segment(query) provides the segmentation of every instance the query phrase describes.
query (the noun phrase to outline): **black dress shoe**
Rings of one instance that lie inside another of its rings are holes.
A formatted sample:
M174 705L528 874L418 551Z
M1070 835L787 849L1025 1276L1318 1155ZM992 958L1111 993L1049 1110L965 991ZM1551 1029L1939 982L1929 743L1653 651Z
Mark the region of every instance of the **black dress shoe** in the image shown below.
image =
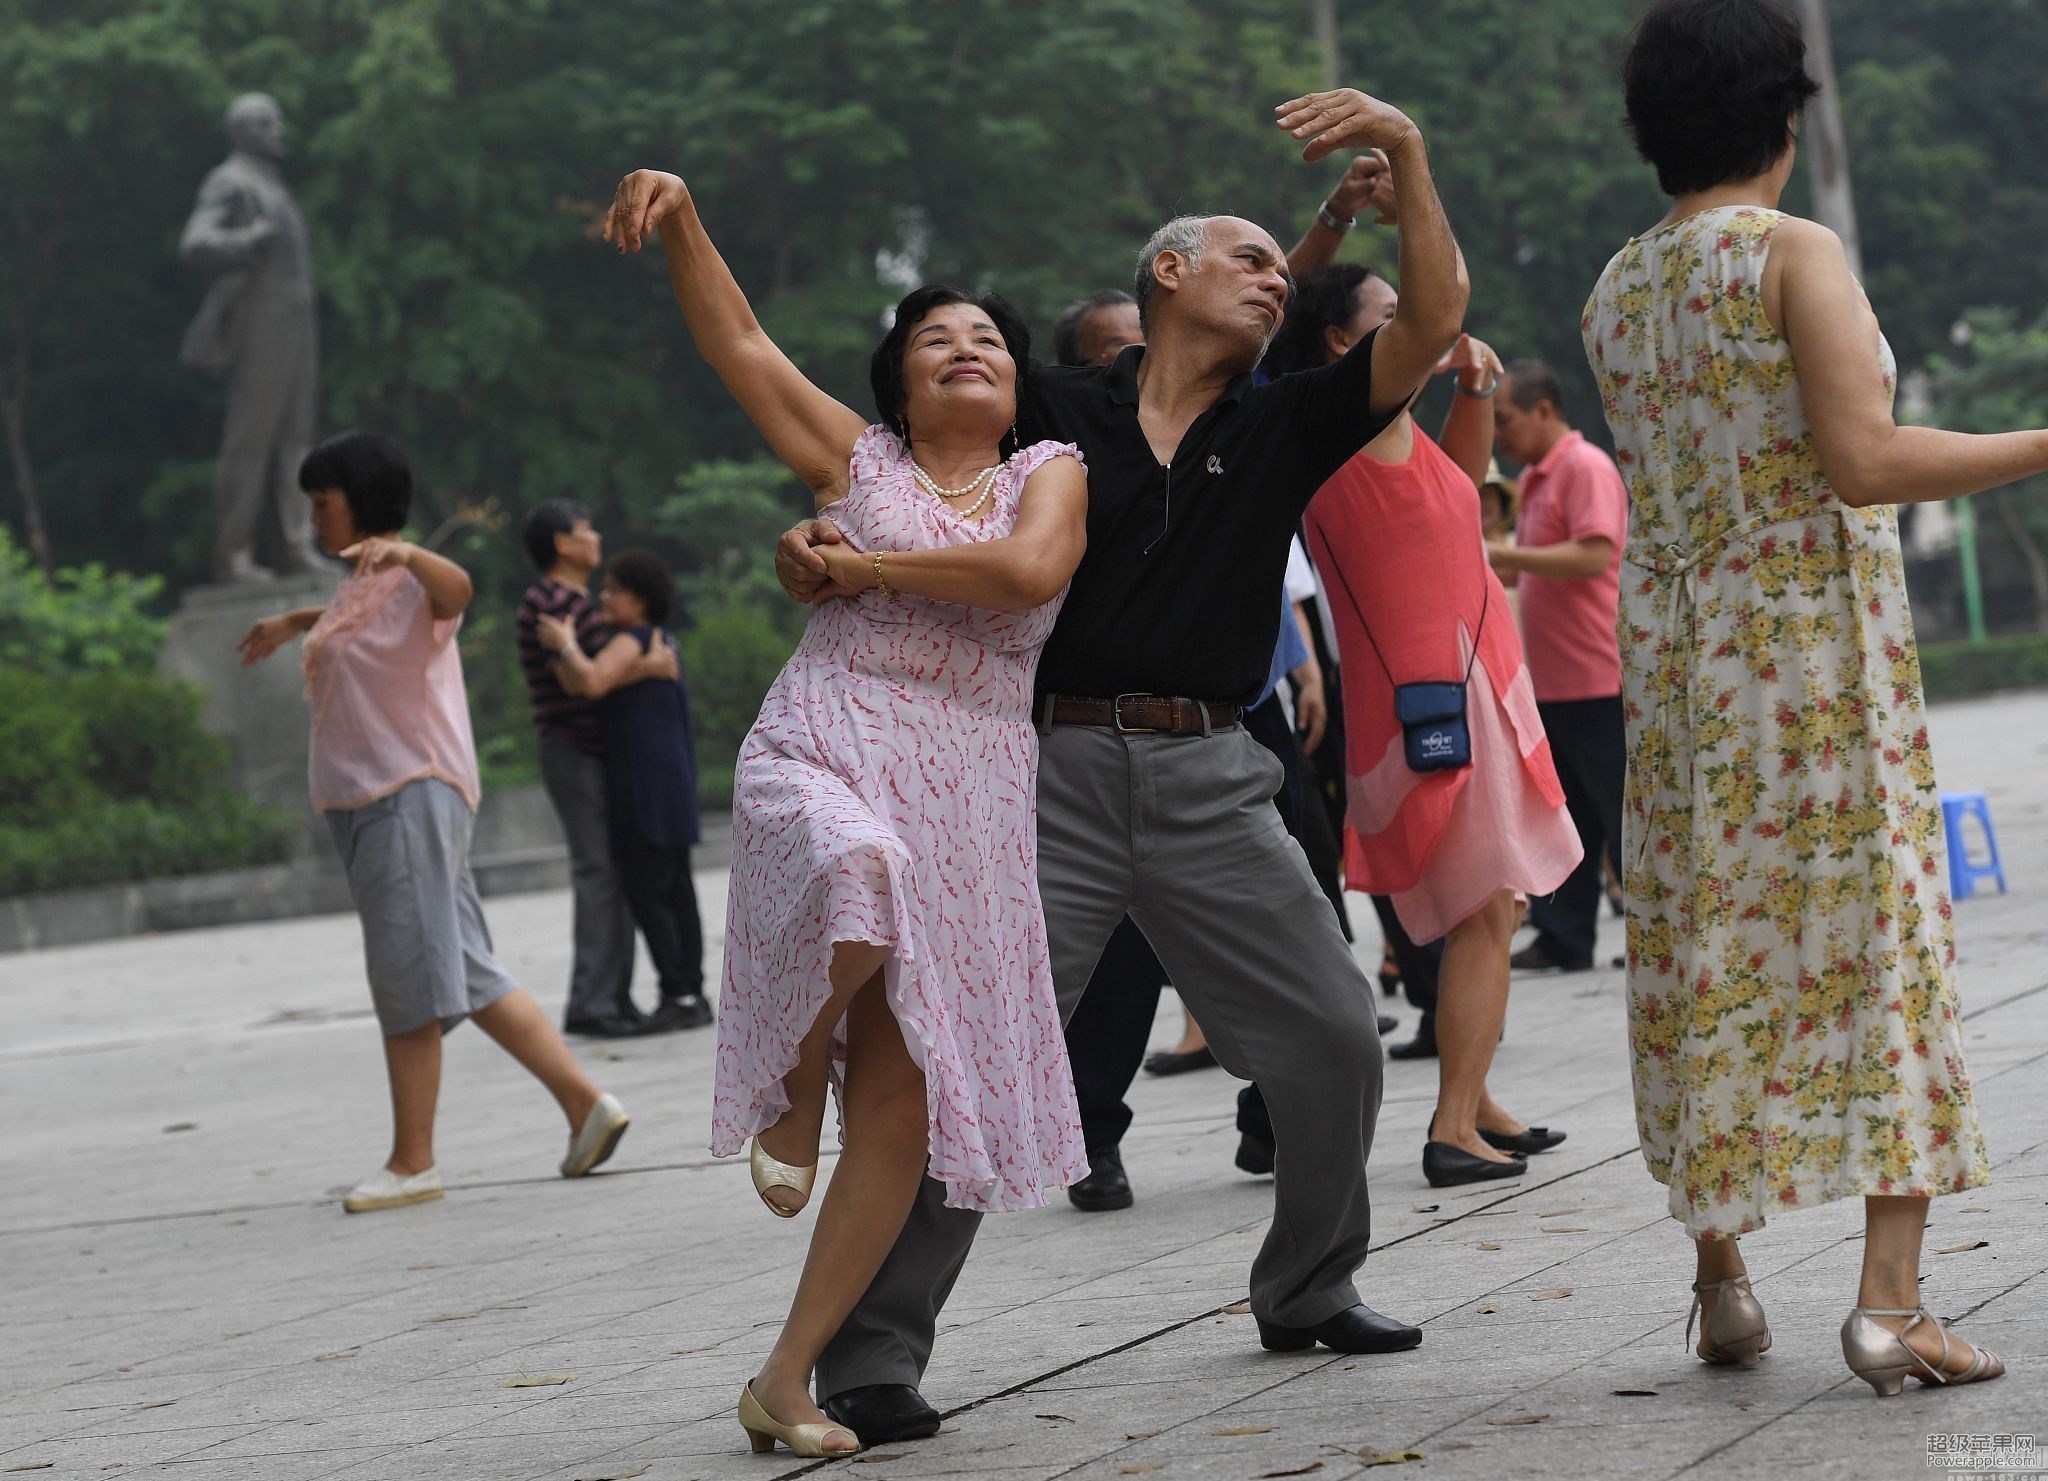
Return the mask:
M656 1011L645 1020L643 1032L652 1034L693 1029L713 1024L715 1015L706 998L700 994L689 994L678 997L664 999Z
M1591 970L1593 965L1591 957L1581 960L1566 960L1556 955L1548 945L1539 940L1510 956L1510 969L1518 971L1544 971L1553 970L1569 973Z
M1077 1210L1091 1212L1123 1210L1133 1206L1134 1194L1122 1163L1119 1147L1108 1147L1089 1153L1089 1175L1066 1189L1070 1202Z
M637 1037L644 1032L645 1018L630 1020L611 1017L564 1020L563 1030L564 1034L598 1038L615 1039Z
M1414 1038L1408 1041L1390 1046L1387 1052L1390 1058L1405 1060L1436 1058L1439 1054L1435 1031L1433 1014L1424 1013L1419 1021Z
M1310 1328L1290 1328L1258 1318L1257 1325L1262 1346L1271 1351L1299 1351L1320 1343L1337 1351L1349 1353L1388 1353L1415 1349L1422 1341L1421 1329L1388 1318L1359 1303Z
M942 1416L925 1401L915 1387L907 1384L877 1384L847 1390L823 1400L822 1409L831 1420L854 1431L865 1449L894 1441L927 1438L940 1430Z
M1255 1176L1271 1175L1274 1168L1275 1148L1272 1142L1249 1132L1243 1132L1233 1161L1240 1170Z
M1377 1018L1377 1030L1381 1037L1391 1032L1398 1026L1398 1019L1391 1015L1379 1014Z
M1161 1051L1148 1056L1142 1064L1147 1073L1157 1076L1167 1076L1215 1066L1217 1062L1211 1050L1207 1046L1184 1053Z
M1497 1162L1466 1151L1452 1144L1427 1140L1423 1155L1423 1171L1431 1187L1445 1187L1519 1176L1527 1171L1527 1162L1519 1155L1506 1162Z
M1490 1145L1499 1150L1527 1155L1544 1152L1562 1143L1568 1137L1564 1131L1553 1131L1546 1127L1529 1127L1520 1133L1512 1135L1480 1130L1481 1137Z

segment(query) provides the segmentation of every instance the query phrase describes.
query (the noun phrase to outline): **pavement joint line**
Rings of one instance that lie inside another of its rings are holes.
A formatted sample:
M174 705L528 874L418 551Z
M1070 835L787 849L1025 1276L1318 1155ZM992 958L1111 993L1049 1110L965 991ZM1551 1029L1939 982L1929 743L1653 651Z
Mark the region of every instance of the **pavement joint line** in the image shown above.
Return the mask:
M2034 996L2048 990L2048 982L2032 988L2024 990L2006 998L1963 1013L1962 1018L1965 1023L1998 1009Z

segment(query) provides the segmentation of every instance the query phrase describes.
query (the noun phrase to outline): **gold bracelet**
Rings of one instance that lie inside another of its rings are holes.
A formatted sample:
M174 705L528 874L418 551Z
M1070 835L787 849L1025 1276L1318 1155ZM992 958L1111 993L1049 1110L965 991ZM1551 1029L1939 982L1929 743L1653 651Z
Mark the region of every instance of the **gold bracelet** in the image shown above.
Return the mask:
M883 572L881 551L872 552L873 569L877 588L888 602L895 603L898 595L889 587Z

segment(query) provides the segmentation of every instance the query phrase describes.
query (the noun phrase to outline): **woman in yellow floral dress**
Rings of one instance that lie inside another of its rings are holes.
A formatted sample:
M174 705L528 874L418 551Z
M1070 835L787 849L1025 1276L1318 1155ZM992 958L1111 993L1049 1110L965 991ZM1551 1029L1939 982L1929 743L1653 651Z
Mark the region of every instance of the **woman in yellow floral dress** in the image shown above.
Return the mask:
M1931 1383L1995 1377L2004 1369L1920 1310L1916 1281L1927 1198L1984 1184L1990 1176L1962 1054L1942 829L1893 504L1958 496L2048 468L2048 433L1976 437L1893 424L1891 355L1833 233L1775 209L1793 164L1793 123L1812 92L1797 23L1773 0L1663 0L1640 23L1625 69L1630 130L1674 203L1663 221L1622 248L1594 288L1582 329L1633 501L1619 623L1630 756L1626 811L1630 1023L1640 1143L1697 1248L1703 1360L1752 1364L1771 1341L1736 1241L1776 1212L1860 1195L1868 1221L1860 1294L1842 1333L1846 1358L1883 1395L1911 1375Z

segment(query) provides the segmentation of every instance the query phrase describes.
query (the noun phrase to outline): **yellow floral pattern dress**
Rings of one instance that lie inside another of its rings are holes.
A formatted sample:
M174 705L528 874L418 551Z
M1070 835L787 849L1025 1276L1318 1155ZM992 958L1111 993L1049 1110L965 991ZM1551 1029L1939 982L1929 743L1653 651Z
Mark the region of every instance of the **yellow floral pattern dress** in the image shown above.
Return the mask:
M1796 366L1763 310L1759 286L1780 213L1749 206L1706 210L1629 242L1600 277L1581 326L1632 503L1618 624L1630 758L1625 805L1629 1016L1639 1134L1647 1164L1694 1237L1719 1238L1759 1228L1770 1212L1866 1194L1936 1195L1984 1184L1990 1175L1962 1054L1942 828L1894 510L1845 506L1826 484L1805 417Z

